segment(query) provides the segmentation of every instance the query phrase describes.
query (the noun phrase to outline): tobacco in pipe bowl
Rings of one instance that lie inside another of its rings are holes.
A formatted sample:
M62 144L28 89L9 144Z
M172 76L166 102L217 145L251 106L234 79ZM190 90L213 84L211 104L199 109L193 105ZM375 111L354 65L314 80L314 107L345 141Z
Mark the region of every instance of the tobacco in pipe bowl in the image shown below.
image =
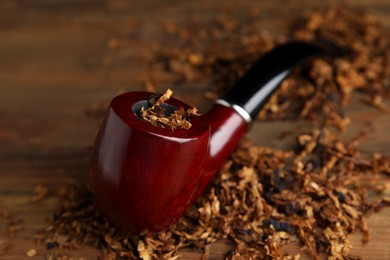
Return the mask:
M284 78L297 66L308 59L317 56L338 56L338 50L310 43L293 42L279 46L262 56L235 85L231 90L217 101L208 113L191 119L192 127L188 129L173 130L154 126L138 118L135 114L143 106L147 105L147 99L153 94L146 92L129 92L118 96L113 99L104 118L94 144L90 167L90 188L98 207L104 215L119 227L128 232L138 233L146 230L156 232L168 227L180 218L205 189L211 180L248 130L251 122L257 115L259 111ZM167 101L168 106L190 108L190 106L176 99L172 98Z

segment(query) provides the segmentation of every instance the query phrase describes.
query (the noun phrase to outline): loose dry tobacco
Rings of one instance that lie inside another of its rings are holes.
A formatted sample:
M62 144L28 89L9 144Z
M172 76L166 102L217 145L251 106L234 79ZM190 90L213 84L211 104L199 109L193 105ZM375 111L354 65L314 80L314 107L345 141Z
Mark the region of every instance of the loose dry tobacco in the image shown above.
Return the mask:
M33 192L33 194L31 198L31 202L35 202L40 201L46 198L49 194L49 188L46 186L41 184L36 186Z
M244 143L237 149L210 186L210 190L206 192L178 223L158 234L147 233L130 236L114 226L98 212L94 205L92 196L85 185L79 184L65 187L59 194L60 205L51 225L37 233L37 240L46 244L47 249L58 247L76 249L88 244L101 249L104 256L151 259L170 258L176 256L181 248L187 246L203 248L208 244L223 238L231 239L236 246L230 254L231 258L284 258L283 245L298 238L315 260L322 253L338 259L347 256L351 246L347 238L349 233L359 230L364 233L366 242L370 239L365 217L385 206L390 205L390 196L373 201L368 200L367 191L379 189L375 185L378 174L390 175L390 158L383 156L370 158L358 151L358 143L354 139L350 142L342 142L335 132L328 129L324 129L299 136L296 151L283 151L265 147L254 146L250 141Z
M286 151L252 145L250 141L242 143L227 161L206 192L175 225L159 233L146 233L130 236L114 226L98 212L93 203L92 196L84 184L71 185L63 188L59 194L59 206L50 225L36 233L37 241L45 244L48 250L57 247L75 249L90 245L100 249L105 259L113 259L118 257L150 259L174 259L180 255L180 248L191 247L204 249L204 257L210 254L209 244L220 239L228 239L233 242L232 251L226 256L232 259L298 259L300 255L288 255L283 249L284 245L296 240L300 242L303 249L316 260L323 253L330 259L356 259L348 255L351 245L348 239L348 234L361 230L364 242L369 242L369 231L366 221L368 215L390 205L389 190L390 156L376 153L370 155L359 151L359 141L365 137L363 133L348 141L340 140L339 131L347 127L350 121L343 113L343 108L347 106L352 92L358 90L365 95L364 101L382 110L387 110L381 99L389 96L390 60L389 37L384 31L378 19L367 13L354 11L342 6L310 12L292 22L287 37L276 38L259 30L260 19L253 13L249 21L243 22L223 14L207 26L179 25L170 19L166 21L163 28L179 42L181 38L185 47L169 50L158 48L142 57L154 67L141 79L149 90L164 82L185 83L208 81L213 88L205 95L210 98L214 98L231 86L261 54L287 38L296 39L332 41L350 50L353 56L332 61L318 59L296 72L282 83L280 90L273 96L259 115L260 119L306 118L314 122L313 131L298 134L295 146ZM368 200L368 191L380 192L381 196L375 200Z
M188 130L192 125L190 122L190 116L200 116L197 109L195 108L185 110L183 107L176 108L167 115L167 107L163 106L173 93L171 89L167 89L167 91L156 100L155 98L150 98L148 101L150 106L147 108L142 107L139 112L135 113L139 118L155 126L165 128L169 128L173 130L184 129Z
M29 257L34 257L37 253L36 249L30 249L26 252L26 256Z
M285 35L273 36L261 28L262 20L257 14L251 14L247 21L240 21L233 17L222 15L210 23L190 23L186 25L178 24L171 20L167 20L164 27L168 34L173 36L176 43L180 38L186 45L167 49L161 46L146 50L141 59L150 64L150 69L138 79L148 88L156 88L160 85L176 83L178 88L185 84L207 84L213 87L204 95L212 99L217 98L235 83L258 58L277 44L291 40L297 40L334 42L352 53L348 57L331 60L317 59L311 64L299 70L284 81L281 87L273 96L259 114L260 119L276 120L304 118L317 122L335 126L342 130L349 124L349 119L344 116L342 110L348 103L352 92L357 90L365 96L364 101L377 107L381 110L387 109L380 98L390 95L390 57L389 38L379 20L368 12L354 11L342 5L326 9L315 10L292 21Z

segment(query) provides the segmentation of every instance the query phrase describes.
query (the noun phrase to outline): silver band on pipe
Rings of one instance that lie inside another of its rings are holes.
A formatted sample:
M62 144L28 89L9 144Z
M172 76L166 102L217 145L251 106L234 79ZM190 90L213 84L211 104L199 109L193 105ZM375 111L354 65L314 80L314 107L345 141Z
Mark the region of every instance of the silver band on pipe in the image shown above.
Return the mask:
M231 104L225 100L221 99L217 99L215 102L216 104L220 104L220 105L234 109L244 120L244 121L248 123L248 124L252 122L252 119L249 113L243 108L238 105L234 104Z

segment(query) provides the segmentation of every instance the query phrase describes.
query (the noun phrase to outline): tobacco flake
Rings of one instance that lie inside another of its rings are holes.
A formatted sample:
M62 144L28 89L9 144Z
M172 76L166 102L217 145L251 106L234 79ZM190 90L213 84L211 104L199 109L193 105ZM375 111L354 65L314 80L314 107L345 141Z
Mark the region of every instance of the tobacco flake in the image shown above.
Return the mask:
M166 113L166 109L162 105L166 103L172 95L173 93L169 88L165 93L159 97L157 101L154 99L150 99L149 102L150 107L146 108L142 107L139 112L140 113L135 113L139 118L155 126L165 128L169 128L172 130L184 129L187 130L191 128L190 117L193 116L200 116L200 114L196 108L187 109L186 112L182 106L176 109L168 115Z
M31 249L27 251L26 254L27 257L34 257L37 253L38 252L34 249Z
M177 257L181 249L188 246L204 250L207 257L210 243L222 239L230 241L233 249L226 255L230 259L298 259L300 255L285 255L282 250L284 245L295 239L313 259L319 259L320 254L326 254L329 259L359 259L348 255L351 247L348 235L359 230L363 232L363 242L369 242L369 228L366 221L366 216L390 205L387 186L378 182L378 177L390 177L390 156L382 154L365 154L359 147L359 142L366 134L362 132L348 142L340 138L340 132L346 129L352 120L343 114L353 92L358 91L363 94L365 102L386 112L383 101L389 93L388 87L390 55L389 38L379 20L368 13L353 11L344 6L316 10L298 18L289 25L288 34L275 37L260 31L261 18L251 13L251 20L241 22L233 17L223 15L205 25L190 24L185 26L168 19L163 25L166 32L186 47L167 50L160 46L145 52L143 59L152 66L140 79L147 89L159 90L157 85L167 83L206 83L212 87L204 93L207 98L214 99L231 87L260 56L277 44L289 39L331 41L349 50L353 54L342 59L328 60L320 58L288 77L259 114L259 120L307 119L312 123L313 130L296 134L297 143L286 151L256 146L249 141L242 143L231 156L211 184L210 188L176 224L157 234L147 233L131 236L117 228L100 214L93 204L92 196L85 185L67 186L58 193L60 206L53 219L46 229L38 232L37 237L46 243L47 248L59 247L73 249L87 244L101 249L105 259L128 258L160 259ZM172 123L163 115L161 121L157 112L152 112L148 121L158 121L170 128ZM185 113L197 115L197 111L185 111L179 108L173 119L178 121ZM367 195L369 191L379 192L382 197L374 201L369 201ZM168 93L149 106L167 101Z

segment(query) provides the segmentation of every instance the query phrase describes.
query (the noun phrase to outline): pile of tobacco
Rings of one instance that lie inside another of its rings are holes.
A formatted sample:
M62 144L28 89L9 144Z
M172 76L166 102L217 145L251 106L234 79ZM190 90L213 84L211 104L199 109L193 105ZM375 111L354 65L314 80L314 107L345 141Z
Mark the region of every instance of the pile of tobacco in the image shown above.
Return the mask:
M163 128L168 128L172 130L185 129L187 130L191 128L190 117L193 116L200 116L196 108L189 109L188 108L186 112L183 107L175 108L173 107L174 111L169 112L165 105L168 103L165 103L173 94L172 90L167 89L165 93L156 97L149 98L148 102L150 107L141 107L140 111L135 114L138 118L155 126Z
M272 36L259 31L260 19L254 14L245 22L223 14L205 26L176 24L172 19L163 24L168 35L172 35L182 46L173 50L158 48L142 58L152 67L143 80L148 90L168 82L182 85L207 81L212 88L205 94L209 98L214 98L231 86L260 55L279 43L291 39L323 41L332 41L352 52L350 56L333 60L317 59L288 78L259 115L259 119L270 119L275 120L304 118L310 121L313 131L297 134L297 144L289 150L278 150L253 145L250 141L244 142L227 161L206 192L177 224L157 234L145 233L131 237L114 226L101 215L94 206L92 197L86 186L81 184L67 187L61 190L59 196L59 207L50 225L36 234L36 240L45 243L48 249L56 247L74 249L89 245L100 249L105 259L126 258L159 259L173 259L180 256L180 250L187 247L203 250L205 260L210 253L209 244L220 239L231 240L232 248L227 257L233 259L299 259L299 253L289 256L283 248L292 241L299 242L304 253L316 259L325 254L330 259L348 259L351 246L347 236L353 232L362 231L365 243L369 241L369 231L366 221L367 216L390 204L386 182L377 181L390 176L390 157L379 153L365 154L358 149L362 134L346 142L339 137L351 120L343 114L343 108L348 105L351 93L359 89L364 102L384 111L388 109L382 99L389 96L390 62L389 39L378 20L369 13L354 11L342 6L326 9L313 11L291 23L285 36ZM368 199L368 193L373 191L381 195L376 199Z

